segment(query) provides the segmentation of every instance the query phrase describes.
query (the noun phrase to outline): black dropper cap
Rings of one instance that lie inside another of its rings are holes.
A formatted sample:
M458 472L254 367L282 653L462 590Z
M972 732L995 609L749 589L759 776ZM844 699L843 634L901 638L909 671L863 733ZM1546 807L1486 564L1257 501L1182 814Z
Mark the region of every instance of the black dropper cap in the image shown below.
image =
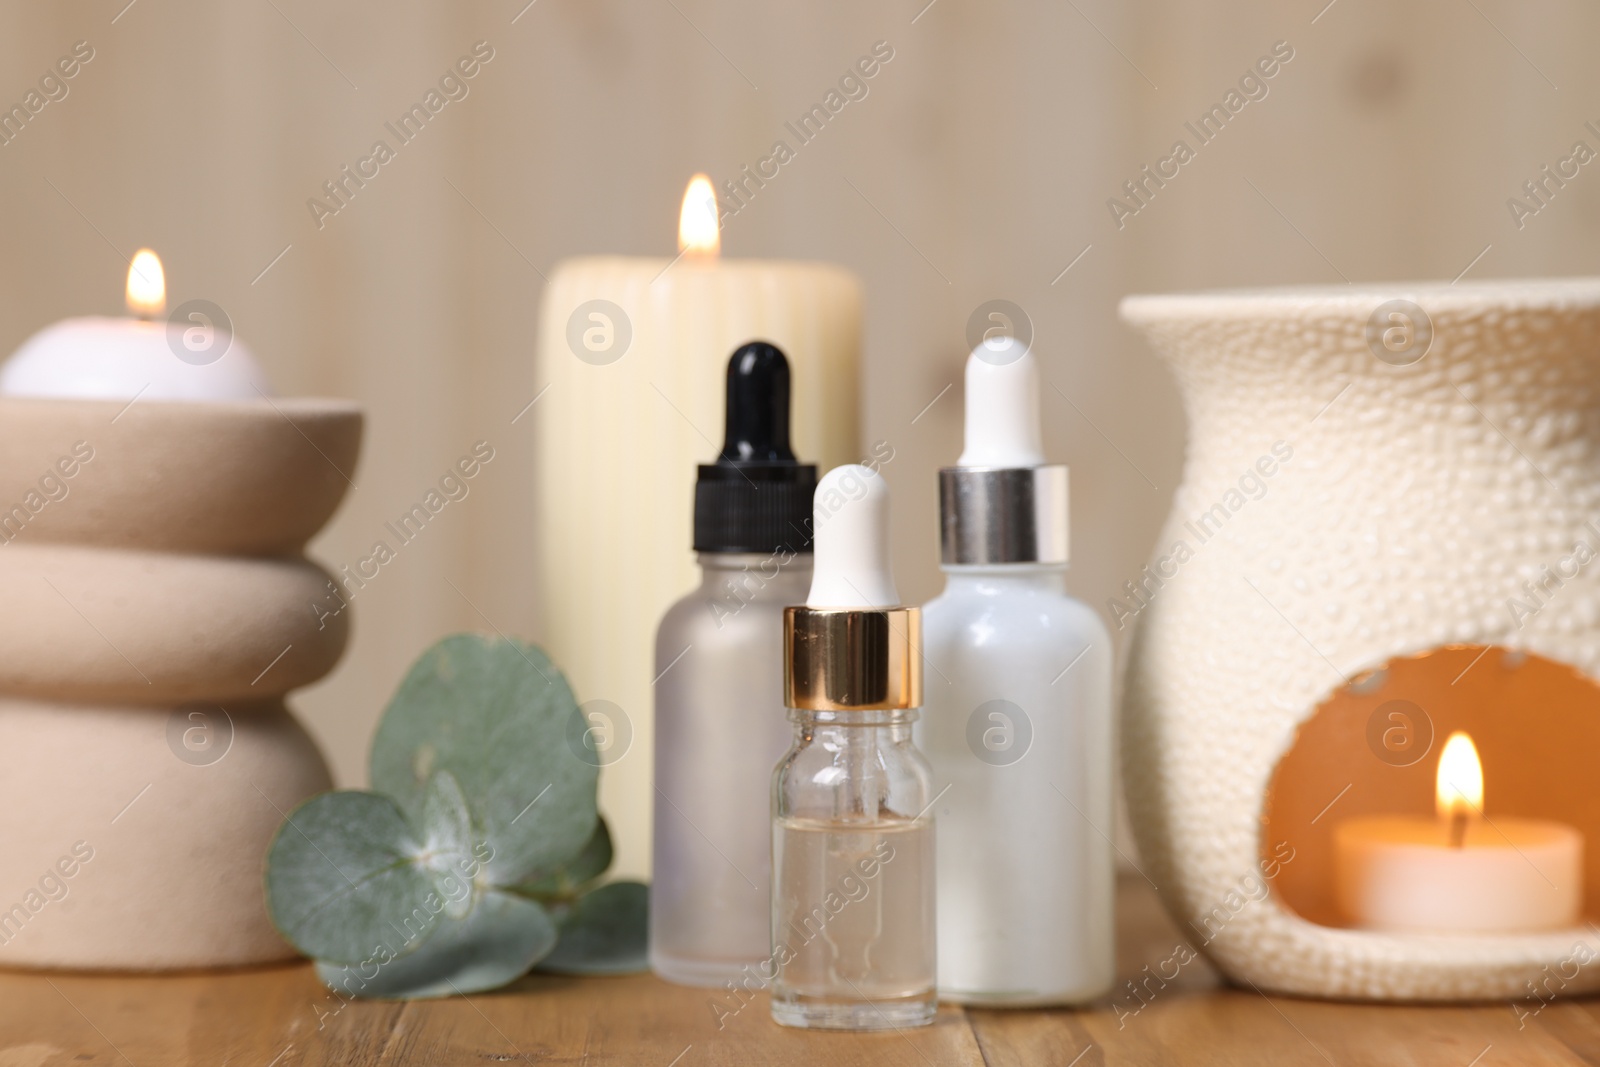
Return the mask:
M705 552L811 552L810 526L817 473L816 465L799 463L791 449L789 437L790 377L788 361L779 347L763 341L751 341L734 351L727 368L725 443L716 463L699 465L694 508L694 550Z

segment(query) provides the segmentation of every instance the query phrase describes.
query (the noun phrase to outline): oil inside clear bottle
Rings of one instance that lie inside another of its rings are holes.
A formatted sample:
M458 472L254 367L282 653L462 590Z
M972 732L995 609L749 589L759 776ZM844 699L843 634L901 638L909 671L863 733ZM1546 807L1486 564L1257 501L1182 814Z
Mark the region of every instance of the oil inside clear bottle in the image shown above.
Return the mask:
M934 935L934 843L931 817L911 818L886 812L878 818L864 821L787 817L774 822L773 949L778 971L772 992L772 1015L781 1024L800 1027L864 1029L900 1028L928 1023L936 1009Z

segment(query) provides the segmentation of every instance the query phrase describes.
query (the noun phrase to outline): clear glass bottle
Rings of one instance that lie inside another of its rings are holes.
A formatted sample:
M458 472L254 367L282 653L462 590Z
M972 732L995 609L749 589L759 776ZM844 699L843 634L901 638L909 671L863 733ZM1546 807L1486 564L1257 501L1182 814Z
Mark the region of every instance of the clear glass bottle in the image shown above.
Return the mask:
M806 1028L898 1029L930 1023L937 1009L935 866L930 768L913 744L912 729L922 698L919 610L899 605L891 573L887 540L888 492L882 478L864 466L843 466L827 473L816 490L814 579L805 604L784 612L784 699L795 727L794 744L773 772L772 1015L779 1024Z
M710 986L744 982L768 958L769 949L771 844L768 806L772 768L788 747L793 733L782 708L782 608L804 598L812 577L809 554L772 555L701 552L702 585L669 609L658 627L657 646L654 856L650 925L650 965L663 978L684 984Z
M911 741L916 709L838 712L791 709L795 743L778 766L773 781L774 896L772 903L773 954L779 965L771 996L774 1018L785 1025L858 1029L903 1028L928 1022L935 1010L935 885L931 771Z

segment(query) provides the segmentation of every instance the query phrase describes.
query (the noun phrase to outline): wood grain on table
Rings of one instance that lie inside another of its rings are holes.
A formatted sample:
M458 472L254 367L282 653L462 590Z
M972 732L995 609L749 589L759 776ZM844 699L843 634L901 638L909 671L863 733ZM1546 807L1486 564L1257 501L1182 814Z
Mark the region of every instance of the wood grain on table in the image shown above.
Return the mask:
M1479 1067L1600 1064L1600 1000L1521 1003L1522 1018L1507 1002L1461 1007L1372 1006L1303 1000L1225 986L1202 958L1189 959L1192 950L1162 912L1149 885L1134 875L1119 885L1119 987L1117 995L1086 1010L966 1011L946 1005L930 1028L878 1034L819 1033L781 1029L770 1021L765 996L754 996L742 1008L727 994L670 985L648 975L603 979L532 976L496 993L410 1003L342 1001L319 985L307 964L167 977L0 973L0 1067L115 1064L131 1067L296 1067L319 1064L476 1065L510 1062L657 1067L747 1067L758 1064L872 1065L876 1067L1183 1065L1411 1064ZM1125 983L1138 979L1142 1000Z

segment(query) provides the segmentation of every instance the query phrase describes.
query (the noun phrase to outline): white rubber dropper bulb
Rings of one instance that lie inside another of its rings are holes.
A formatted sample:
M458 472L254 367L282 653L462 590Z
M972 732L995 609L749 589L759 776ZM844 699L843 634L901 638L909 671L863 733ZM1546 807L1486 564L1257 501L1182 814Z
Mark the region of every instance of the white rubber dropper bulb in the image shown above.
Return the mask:
M892 572L889 542L889 490L883 477L865 466L851 464L833 468L820 481L814 495L813 581L806 606L818 608L873 609L896 607L900 603Z
M965 431L964 450L956 462L959 467L999 468L1026 468L1044 465L1039 404L1040 380L1038 365L1033 353L1011 338L1000 338L995 344L985 341L972 351L965 366Z

